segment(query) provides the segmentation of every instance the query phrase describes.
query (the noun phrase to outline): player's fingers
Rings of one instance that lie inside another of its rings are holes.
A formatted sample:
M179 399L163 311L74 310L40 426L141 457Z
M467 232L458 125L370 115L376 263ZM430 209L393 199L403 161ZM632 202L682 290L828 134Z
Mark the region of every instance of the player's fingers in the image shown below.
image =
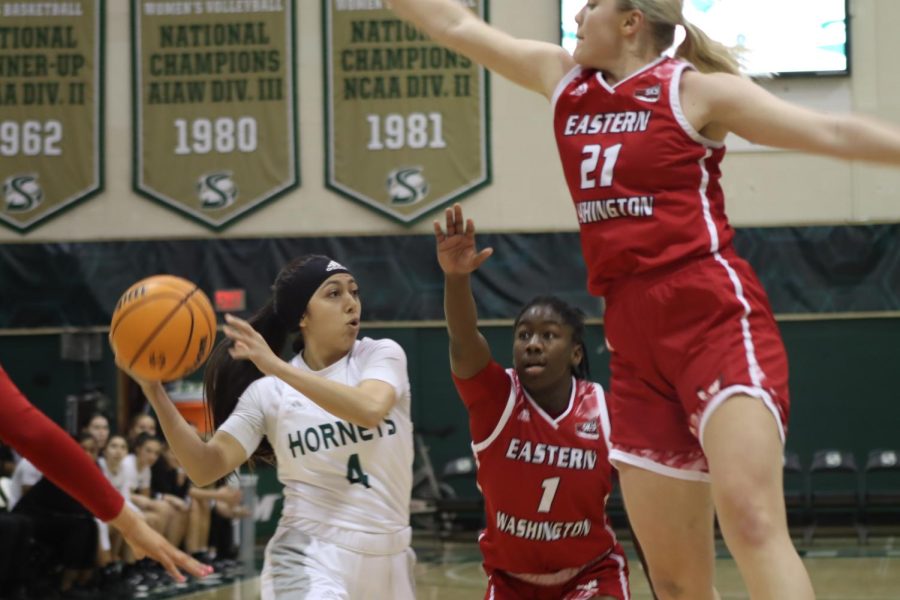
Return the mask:
M451 208L448 208L445 210L446 232L449 237L455 233L455 227L454 214Z
M164 553L159 557L159 561L169 575L177 582L182 582L186 579L184 577L177 568L173 560L168 554Z
M213 568L210 566L200 562L181 551L177 551L174 561L176 566L194 576L201 578L213 573Z
M438 242L442 242L447 238L444 234L440 224L438 220L433 220L433 227L435 236Z
M230 314L226 314L225 317L226 322L234 329L240 331L246 332L251 331L255 331L250 324L246 321L238 317L234 316Z
M454 219L455 223L457 224L458 228L464 228L465 224L465 221L463 217L462 208L458 202L453 205ZM466 231L464 229L459 233L463 233Z
M474 222L471 218L466 220L466 227L465 232L467 236L473 238L475 234L475 226Z
M477 254L474 260L475 268L480 267L493 253L493 248L488 247L482 250Z

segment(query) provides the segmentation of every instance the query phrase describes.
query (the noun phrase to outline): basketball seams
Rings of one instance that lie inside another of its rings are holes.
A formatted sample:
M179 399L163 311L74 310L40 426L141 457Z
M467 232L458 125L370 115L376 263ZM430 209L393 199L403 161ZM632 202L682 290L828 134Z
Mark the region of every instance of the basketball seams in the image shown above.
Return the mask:
M167 375L171 376L181 368L185 357L188 353L194 338L194 329L196 320L190 300L199 288L196 288L191 291L182 306L187 309L190 316L190 327L188 336L183 350L178 360Z
M131 360L128 368L132 368L137 361L150 344L158 335L179 310L184 306L187 301L200 287L195 287L190 293L182 296L179 303L163 318L152 332L148 335Z
M183 292L172 290L164 293L160 293L149 296L145 296L131 304L126 308L121 309L114 314L110 333L111 337L115 332L126 316L138 308L151 301L168 298L179 300L183 299Z
M205 296L195 295L191 299L192 303L200 304L202 306L197 306L198 310L206 323L209 336L209 341L210 347L215 343L215 318L211 323L208 317L209 314L215 315L214 309Z

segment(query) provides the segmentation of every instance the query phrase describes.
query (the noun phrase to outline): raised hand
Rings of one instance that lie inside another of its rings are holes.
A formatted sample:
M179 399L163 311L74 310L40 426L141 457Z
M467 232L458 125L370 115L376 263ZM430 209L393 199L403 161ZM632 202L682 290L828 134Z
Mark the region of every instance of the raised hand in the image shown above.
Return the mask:
M472 219L464 220L461 206L457 203L445 210L446 232L438 220L434 220L434 229L437 246L437 255L439 264L445 274L450 275L466 275L478 269L493 253L493 248L487 248L477 251L475 241L475 226Z
M233 347L228 350L233 359L244 359L252 361L263 374L270 375L283 362L272 350L261 334L254 329L250 323L240 318L227 314L225 318L227 324L223 327L223 332L233 343Z

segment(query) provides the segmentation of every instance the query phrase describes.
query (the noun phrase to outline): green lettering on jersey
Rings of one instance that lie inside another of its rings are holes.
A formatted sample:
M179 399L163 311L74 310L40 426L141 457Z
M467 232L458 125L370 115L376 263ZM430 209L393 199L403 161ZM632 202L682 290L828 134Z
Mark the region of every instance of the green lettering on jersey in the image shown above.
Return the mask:
M367 474L363 471L358 454L354 453L349 457L347 465L347 480L352 484L361 484L370 489L370 487Z

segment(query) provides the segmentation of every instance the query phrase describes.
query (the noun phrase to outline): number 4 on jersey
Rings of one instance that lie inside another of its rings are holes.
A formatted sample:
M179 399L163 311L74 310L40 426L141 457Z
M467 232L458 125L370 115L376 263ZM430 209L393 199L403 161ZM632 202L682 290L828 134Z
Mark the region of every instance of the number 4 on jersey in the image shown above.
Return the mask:
M367 488L371 487L368 481L368 475L363 471L358 454L354 453L349 457L347 465L347 472L346 479L352 484L359 484L363 485Z

